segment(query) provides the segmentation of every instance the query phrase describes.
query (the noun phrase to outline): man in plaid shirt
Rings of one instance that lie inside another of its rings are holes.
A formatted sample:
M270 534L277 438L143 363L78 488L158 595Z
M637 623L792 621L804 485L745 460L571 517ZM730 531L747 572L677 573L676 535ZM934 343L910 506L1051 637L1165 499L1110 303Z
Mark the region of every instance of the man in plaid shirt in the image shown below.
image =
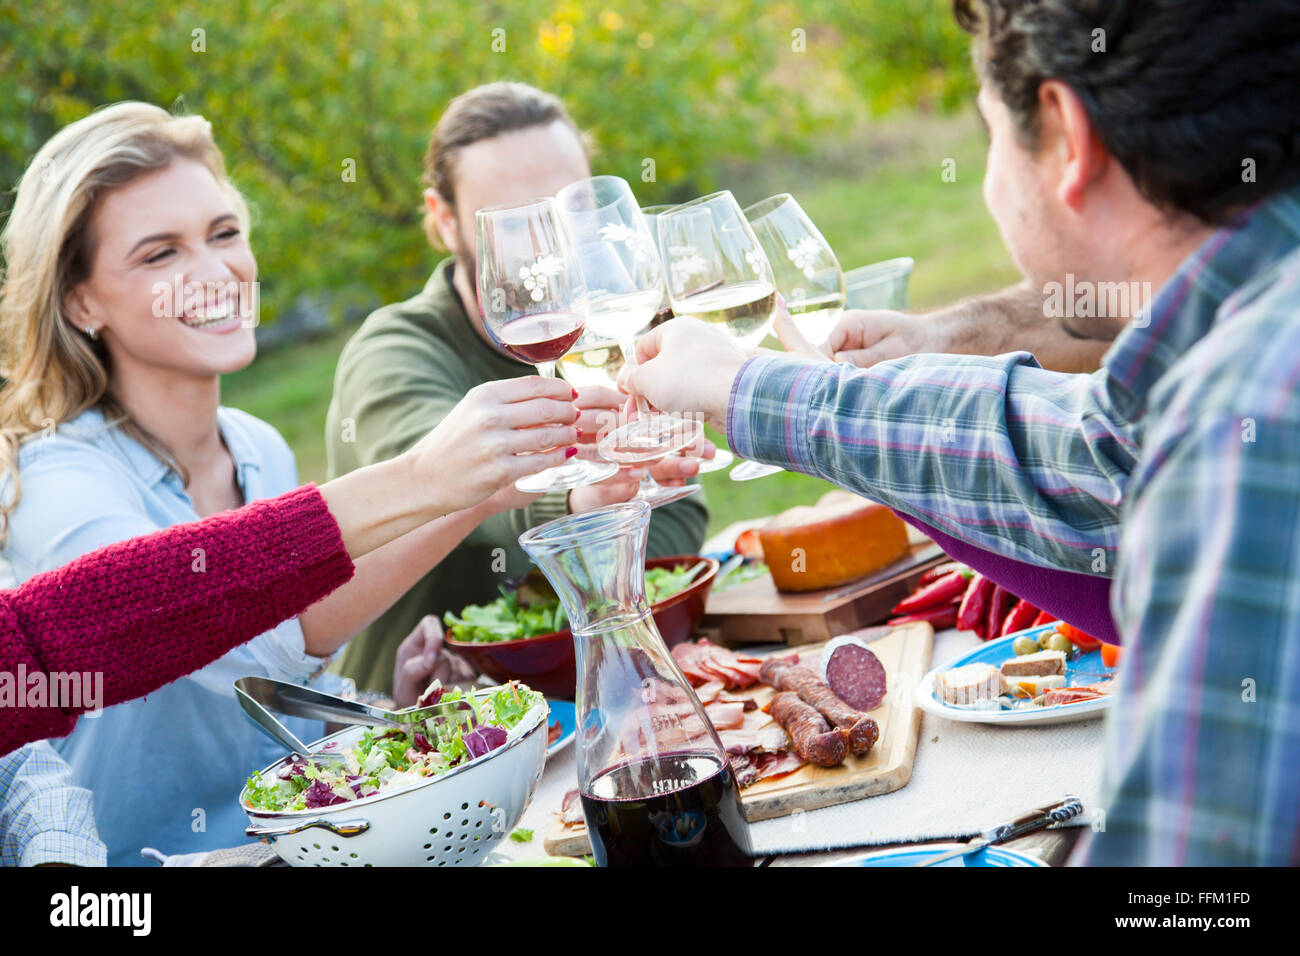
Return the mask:
M643 339L623 385L664 409L697 409L722 428L738 455L821 476L880 501L966 542L1034 565L1114 577L1112 611L1127 650L1106 728L1105 825L1078 854L1091 864L1199 865L1300 863L1300 592L1300 96L1300 11L1282 0L1091 0L957 0L958 19L975 35L981 110L991 134L984 196L1018 265L1066 330L1081 337L1105 338L1116 317L1104 306L1126 292L1137 304L1095 375L1044 371L1028 352L991 357L921 355L860 368L791 358L745 355L721 334L689 318L669 322Z

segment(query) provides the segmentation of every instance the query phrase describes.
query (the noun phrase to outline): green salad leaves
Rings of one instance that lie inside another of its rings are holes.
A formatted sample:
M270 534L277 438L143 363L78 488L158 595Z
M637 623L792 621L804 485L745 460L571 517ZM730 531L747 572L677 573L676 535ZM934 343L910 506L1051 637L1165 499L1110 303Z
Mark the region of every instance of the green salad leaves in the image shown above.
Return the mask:
M533 603L520 604L517 595L502 588L501 597L487 605L468 605L459 616L449 611L443 617L452 638L459 641L484 643L524 639L567 629L569 623L563 607L556 598L541 599ZM646 571L647 602L654 604L683 590L690 585L690 565L683 565L673 569L653 568Z

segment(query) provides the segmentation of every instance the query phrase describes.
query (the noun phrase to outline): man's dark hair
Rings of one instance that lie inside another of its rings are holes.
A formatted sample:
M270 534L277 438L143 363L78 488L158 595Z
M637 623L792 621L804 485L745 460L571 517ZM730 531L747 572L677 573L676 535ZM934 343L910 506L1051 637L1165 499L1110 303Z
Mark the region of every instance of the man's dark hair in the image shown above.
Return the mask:
M1038 88L1044 80L1057 79L1078 94L1101 140L1134 181L1144 198L1163 210L1187 212L1210 224L1221 224L1243 206L1300 182L1300 3L1295 0L953 0L958 24L976 36L975 58L980 76L1007 106L1022 142L1031 149L1037 141Z
M448 203L455 204L454 176L455 161L460 151L474 143L506 133L562 122L571 128L589 154L591 150L590 138L580 130L559 98L527 84L515 82L495 82L471 89L452 100L433 130L424 164L424 184L434 188Z

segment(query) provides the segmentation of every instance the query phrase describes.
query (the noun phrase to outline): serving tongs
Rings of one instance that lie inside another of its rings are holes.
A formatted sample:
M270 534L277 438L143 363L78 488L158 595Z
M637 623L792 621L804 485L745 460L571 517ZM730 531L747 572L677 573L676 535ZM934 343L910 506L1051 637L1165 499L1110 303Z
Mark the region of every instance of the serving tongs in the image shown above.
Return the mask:
M394 710L345 699L307 687L269 678L249 676L235 681L236 692L243 706L245 697L263 710L303 718L339 722L352 725L383 726L409 731L425 720L436 718L464 719L474 713L472 705L464 699ZM261 725L266 725L245 706L245 710Z
M1082 813L1084 807L1077 797L1068 795L1057 803L1025 813L1013 820L988 829L966 844L958 848L926 859L913 865L917 867L929 867L956 857L969 855L991 846L1007 842L1046 828L1053 824L1066 821Z

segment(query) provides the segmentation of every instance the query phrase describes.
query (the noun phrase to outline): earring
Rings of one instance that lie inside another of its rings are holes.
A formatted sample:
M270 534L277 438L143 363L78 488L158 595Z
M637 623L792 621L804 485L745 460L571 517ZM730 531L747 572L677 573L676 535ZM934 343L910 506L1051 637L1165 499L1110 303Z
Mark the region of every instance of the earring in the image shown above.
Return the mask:
M95 340L97 337L97 330L92 326L88 325L84 327L85 334L92 340Z

